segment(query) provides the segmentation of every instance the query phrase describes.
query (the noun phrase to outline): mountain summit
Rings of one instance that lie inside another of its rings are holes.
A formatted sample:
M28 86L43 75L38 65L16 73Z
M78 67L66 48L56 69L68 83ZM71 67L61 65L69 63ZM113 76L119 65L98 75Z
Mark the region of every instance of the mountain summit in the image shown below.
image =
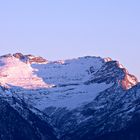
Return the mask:
M100 59L102 58L90 57L85 57L76 59L68 60L63 60L63 64L61 59L61 61L50 62L44 58L32 55L24 55L20 53L15 53L14 55L10 54L4 55L0 57L0 83L5 84L9 84L9 85L25 87L32 88L51 87L51 84L54 85L56 81L52 82L49 86L50 81L49 80L45 80L43 79L48 79L49 75L47 74L47 70L49 73L50 69L46 67L53 65L52 66L58 65L63 68L61 69L60 69L62 78L64 76L65 78L65 73L67 73L67 76L74 76L74 77L80 74L76 73L76 70L78 71L77 72L82 72L81 75L84 74L86 79L86 71L90 71L89 73L93 79L93 80L90 79L93 83L94 81L98 83L105 81L104 82L110 83L113 82L118 82L118 84L121 84L124 89L129 89L137 84L138 82L137 78L129 73L118 61L114 61L110 58ZM68 72L69 68L73 71L75 71L73 74ZM65 69L63 70L64 65L68 64L69 66L65 66ZM86 69L82 70L79 68L85 67ZM55 70L54 72L56 77L60 74L56 75ZM75 70L75 66L77 66L78 70L76 69ZM53 75L53 71L49 74ZM67 79L63 78L64 82ZM82 63L86 63L83 66ZM44 72L46 69L46 73Z
M140 99L140 85L137 79L134 75L129 74L128 70L121 65L118 61L115 61L110 58L104 58L91 56L81 57L75 59L54 61L49 61L41 57L30 55L24 55L20 53L2 55L0 58L0 103L1 104L0 111L0 122L4 122L2 127L0 127L0 139L5 140L9 139L13 140L17 140L21 139L28 140L30 139L35 140L90 140L135 140L140 139L139 127L140 119L139 101ZM20 124L20 132L17 128L15 124ZM20 135L15 135L17 131ZM1 109L5 107L5 110Z
M134 75L130 74L129 74L128 70L121 65L118 61L114 61L113 60L109 61L105 61L106 63L97 71L99 72L93 73L92 81L91 79L92 82L97 82L99 83L104 81L105 82L109 83L113 82L119 84L125 89L126 89L126 90L131 88L137 84L138 82L137 78Z

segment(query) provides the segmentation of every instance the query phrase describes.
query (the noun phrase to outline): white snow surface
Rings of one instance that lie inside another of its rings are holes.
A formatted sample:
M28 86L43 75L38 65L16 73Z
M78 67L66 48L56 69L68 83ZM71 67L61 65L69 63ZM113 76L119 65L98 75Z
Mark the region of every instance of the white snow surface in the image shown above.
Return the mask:
M111 87L112 85L113 84L100 83L102 84L98 84L84 85L85 84L66 86L68 87L57 87L45 89L32 90L26 89L14 88L12 89L12 93L16 93L15 96L17 96L25 100L28 104L32 105L38 109L43 111L46 108L50 107L61 108L65 108L69 110L71 110L86 104L94 100L97 95L101 92ZM8 91L7 94L8 96L11 95Z
M93 66L95 71L99 70L103 64L105 62L103 62L104 60L99 57L82 57L80 58L68 60L60 60L55 62L51 62L47 64L31 64L32 68L36 69L36 71L35 73L45 81L45 82L56 85L61 84L77 83L82 82L86 78L90 77L89 76L88 70Z
M30 65L31 64L27 64L12 56L11 57L1 58L0 59L0 82L1 84L9 87L14 86L25 88L29 88L29 89L41 87L45 87L47 88L52 86L50 85L45 83L41 78L34 74L34 70L35 71Z
M65 108L70 110L81 106L87 103L92 101L99 93L112 86L111 84L107 84L105 83L85 85L84 82L89 78L90 70L89 72L90 67L93 67L92 70L97 71L101 68L104 63L103 59L96 57L85 57L69 60L62 60L54 62L49 62L46 64L42 64L34 63L36 64L25 63L15 57L11 56L12 57L0 57L0 83L3 85L8 87L12 92L6 91L6 96L10 96L16 93L14 96L17 96L25 100L27 103L32 105L40 110L43 110L48 107Z
M81 106L94 100L95 98L99 93L112 86L111 84L107 84L103 83L101 84L85 85L81 85L76 87L72 87L75 89L71 90L67 89L68 90L62 91L61 89L57 91L51 91L46 97L45 99L44 97L42 101L42 99L37 101L36 107L41 110L45 109L47 107L54 107L58 108L59 107L61 108L74 109Z

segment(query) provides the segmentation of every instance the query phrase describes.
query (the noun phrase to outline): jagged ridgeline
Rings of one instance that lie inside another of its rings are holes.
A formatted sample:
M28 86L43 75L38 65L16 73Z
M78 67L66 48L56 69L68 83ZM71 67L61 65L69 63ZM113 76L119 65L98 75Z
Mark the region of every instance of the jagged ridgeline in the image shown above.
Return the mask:
M50 61L38 56L30 55L24 55L20 53L4 55L0 57L0 130L0 139L3 140L78 140L134 140L140 140L140 85L136 77L128 72L129 71L117 61L115 61L110 58L106 58L87 56L74 59L54 61Z

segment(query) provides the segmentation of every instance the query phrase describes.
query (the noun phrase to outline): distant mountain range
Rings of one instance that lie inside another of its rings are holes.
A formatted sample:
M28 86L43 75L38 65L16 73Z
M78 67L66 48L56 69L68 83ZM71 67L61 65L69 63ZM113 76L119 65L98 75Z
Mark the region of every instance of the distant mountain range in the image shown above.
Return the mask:
M140 84L135 76L131 74L117 61L115 61L110 58L104 58L91 56L81 57L75 59L54 61L49 61L41 57L37 57L33 55L24 55L20 53L10 54L0 56L0 140L140 140Z

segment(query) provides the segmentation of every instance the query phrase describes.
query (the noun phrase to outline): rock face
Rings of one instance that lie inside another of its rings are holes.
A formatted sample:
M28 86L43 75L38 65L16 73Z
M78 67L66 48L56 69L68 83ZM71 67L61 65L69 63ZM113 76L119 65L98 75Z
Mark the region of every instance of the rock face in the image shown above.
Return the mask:
M126 74L123 80L122 81L122 85L124 89L129 89L138 83L138 82L137 78L133 75L130 74L126 72Z
M13 54L13 56L21 60L28 62L32 64L33 63L45 63L49 62L45 59L41 57L32 55L24 55L21 53L17 53Z
M117 61L115 61L110 58L103 59L99 57L82 57L75 59L54 61L56 62L50 62L41 57L36 57L32 55L24 55L20 53L13 54L15 55L9 54L0 57L0 102L0 139L3 140L46 140L101 140L140 140L140 85L136 77L132 75Z
M29 60L30 63L46 63L49 62L45 59L41 57L37 57L32 55L26 55L26 56Z
M0 139L5 140L45 140L56 140L56 138L53 130L49 124L48 124L36 115L28 108L27 108L26 104L23 104L23 102L18 102L18 99L11 98L10 101L15 102L11 104L8 103L6 98L0 97ZM17 107L13 107L14 104L18 105L17 111L15 108Z
M88 82L95 82L100 83L105 82L109 83L114 82L118 82L116 83L121 84L124 89L126 89L126 90L131 88L137 84L138 82L137 78L133 75L129 74L129 72L120 64L118 63L120 62L115 61L111 60L113 61L108 61L103 65L99 71L93 74L93 78Z

